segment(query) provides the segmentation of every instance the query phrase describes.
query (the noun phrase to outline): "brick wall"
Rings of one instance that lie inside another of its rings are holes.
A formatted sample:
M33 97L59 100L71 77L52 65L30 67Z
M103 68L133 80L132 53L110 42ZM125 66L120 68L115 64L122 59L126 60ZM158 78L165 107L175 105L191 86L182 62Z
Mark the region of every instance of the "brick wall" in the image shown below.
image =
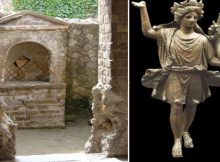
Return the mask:
M99 30L99 46L100 46L98 58L98 80L104 84L110 84L113 86L114 90L123 95L127 96L128 66L128 45L127 47L128 41L128 35L127 22L128 24L127 16L128 18L127 11L127 1L120 1L114 0L110 1L100 1L99 6L100 4L99 11L99 21L100 25Z
M38 82L22 82L24 83L18 82L20 83L11 83L0 85L0 98L5 104L4 108L6 113L10 116L12 120L16 122L20 128L33 128L54 127L65 127L64 116L65 95L66 91L65 88L66 88L65 84L54 84Z
M127 1L122 1L112 0L112 43L113 41L111 57L112 63L112 80L113 90L121 95L123 95L123 97L127 98L128 74L128 45L128 31L127 26L128 20L127 21L128 16L127 13Z
M99 43L98 62L98 81L103 83L104 84L110 84L111 80L111 58L110 58L112 42L112 37L111 28L112 30L111 23L111 19L112 15L111 10L111 1L105 1L99 0L99 7L98 11L99 17Z

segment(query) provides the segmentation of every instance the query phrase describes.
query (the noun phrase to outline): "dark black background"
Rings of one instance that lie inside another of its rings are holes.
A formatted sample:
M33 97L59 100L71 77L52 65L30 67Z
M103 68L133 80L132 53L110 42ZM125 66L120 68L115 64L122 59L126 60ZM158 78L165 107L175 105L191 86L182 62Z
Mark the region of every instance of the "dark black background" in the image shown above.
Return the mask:
M218 161L220 157L220 88L216 87L211 87L212 96L203 103L198 105L198 108L196 116L190 131L193 138L195 147L192 149L183 149L184 158L178 159L173 159L171 155L171 151L173 143L173 138L170 126L169 119L170 107L167 103L151 98L152 89L148 89L142 86L140 80L146 68L160 68L157 52L157 45L155 40L149 39L143 36L141 30L140 13L138 9L131 5L131 1L129 1L130 9L130 23L129 27L130 33L129 41L130 53L130 99L130 161L138 161L137 159L143 159L143 161L193 161L206 160L206 161L214 159ZM173 21L173 16L170 11L170 7L174 4L174 0L147 0L148 11L152 25L156 25ZM218 15L220 11L220 1L204 0L203 1L205 5L204 12L205 10L204 18L198 22L206 34L213 20L217 20ZM220 70L220 68L213 67L209 67L209 69L216 70ZM176 3L181 1L175 0Z

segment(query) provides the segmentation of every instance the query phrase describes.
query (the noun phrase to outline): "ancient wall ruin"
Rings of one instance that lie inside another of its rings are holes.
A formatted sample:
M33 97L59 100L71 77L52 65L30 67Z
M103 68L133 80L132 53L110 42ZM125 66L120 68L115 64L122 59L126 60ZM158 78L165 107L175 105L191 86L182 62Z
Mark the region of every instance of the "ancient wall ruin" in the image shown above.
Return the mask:
M43 127L64 126L65 114L64 106L67 108L74 108L74 102L91 102L92 97L91 90L93 86L97 84L97 77L98 25L95 20L74 20L64 21L38 14L28 11L27 11L3 17L0 26L0 30L5 30L0 35L6 39L1 40L0 66L2 67L0 71L0 81L3 85L0 86L0 90L5 93L2 98L7 101L7 107L4 108L11 118L17 122L19 127ZM57 22L62 24L59 26L54 26ZM18 91L19 86L24 88ZM51 121L51 115L55 117ZM27 87L23 86L26 81ZM56 90L56 83L58 88ZM38 83L41 82L42 86ZM28 105L23 103L29 103Z
M126 155L128 150L128 128L128 96L127 98L128 93L127 62L128 54L127 45L128 41L127 34L127 1L107 0L98 0L99 8L99 42L98 65L98 84L94 86L92 91L93 95L93 102L92 109L94 117L92 120L92 133L89 139L85 145L86 152L92 153L97 152L104 152L108 156L122 155Z

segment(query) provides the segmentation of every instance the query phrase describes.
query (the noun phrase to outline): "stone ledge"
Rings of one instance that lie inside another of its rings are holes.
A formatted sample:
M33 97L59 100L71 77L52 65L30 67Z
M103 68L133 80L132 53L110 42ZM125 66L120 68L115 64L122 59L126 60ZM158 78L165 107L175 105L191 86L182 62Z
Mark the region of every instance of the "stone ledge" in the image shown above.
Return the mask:
M16 156L14 160L8 160L3 162L68 162L66 161L71 162L127 162L129 161L125 158L123 159L115 158L106 158L104 154L98 153L93 154L77 153L74 153L70 154L55 154L39 155L21 156Z
M38 81L40 82L35 81L31 82L32 81L28 82L11 82L3 84L0 84L0 88L1 90L4 89L21 89L25 88L28 89L37 88L35 89L40 88L38 89L44 88L59 89L66 88L66 84L64 83L54 83L46 82L42 82Z

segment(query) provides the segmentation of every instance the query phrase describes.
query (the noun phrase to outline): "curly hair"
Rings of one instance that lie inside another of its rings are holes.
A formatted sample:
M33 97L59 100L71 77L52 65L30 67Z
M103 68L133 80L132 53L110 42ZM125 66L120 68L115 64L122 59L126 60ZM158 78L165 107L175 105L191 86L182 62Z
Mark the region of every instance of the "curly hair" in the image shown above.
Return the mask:
M185 1L178 3L175 2L173 6L172 8L171 6L171 11L174 16L174 20L178 22L179 24L182 19L184 15L190 12L196 12L198 15L198 20L202 18L203 16L204 10L203 12L204 5L202 1L202 0L199 1L201 2L197 2L197 0L185 0Z

